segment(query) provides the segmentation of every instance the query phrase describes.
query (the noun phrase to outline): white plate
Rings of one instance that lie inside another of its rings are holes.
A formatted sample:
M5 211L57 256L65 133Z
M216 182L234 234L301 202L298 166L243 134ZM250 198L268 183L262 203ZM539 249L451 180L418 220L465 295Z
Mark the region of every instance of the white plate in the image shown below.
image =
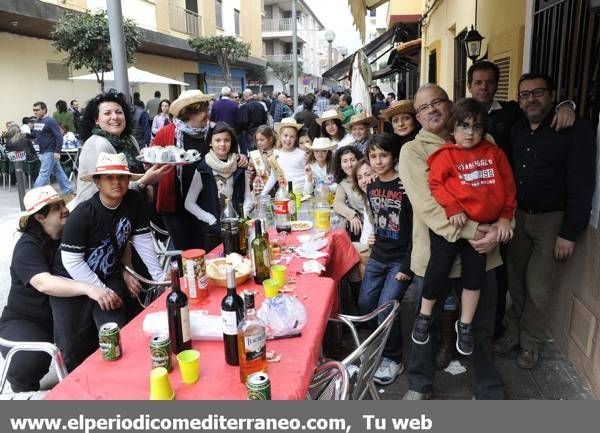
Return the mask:
M135 157L137 158L136 159L144 163L153 164L162 164L179 166L180 165L188 165L196 162L202 159L202 155L199 155L197 159L189 161L180 161L176 162L172 161L167 162L157 161L146 161L143 156L144 155L139 155Z
M298 220L300 221L291 221L291 227L292 231L304 231L309 230L313 228L313 223L310 221L302 220Z

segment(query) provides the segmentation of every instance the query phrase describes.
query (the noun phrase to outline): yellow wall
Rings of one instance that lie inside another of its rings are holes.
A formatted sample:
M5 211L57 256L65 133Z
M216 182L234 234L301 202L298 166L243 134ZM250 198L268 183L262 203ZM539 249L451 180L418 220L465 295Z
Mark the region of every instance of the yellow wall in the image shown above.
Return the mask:
M51 4L70 9L81 11L85 11L87 6L87 0L40 0L44 2Z
M389 28L390 22L390 16L395 15L417 15L422 13L423 9L423 0L390 0L388 4L387 23Z
M202 11L203 18L204 32L204 36L208 36L215 35L217 31L216 24L216 19L215 4L214 0L198 0L199 6L199 11Z
M258 1L256 0L240 0L241 5L240 16L241 36L244 41L251 43L251 51L250 55L253 57L259 58L263 57L262 26L262 11Z
M3 86L3 99L12 103L0 104L0 125L4 125L9 120L20 122L23 116L32 116L32 103L39 100L46 102L51 114L54 110L54 104L59 98L68 101L76 98L82 104L99 92L98 84L94 81L70 80L48 80L46 61L61 61L65 55L56 53L48 40L26 37L0 32L0 45L2 49L3 60L0 64L0 75L4 82L11 83L11 86ZM155 73L182 81L184 72L198 73L197 62L169 58L168 60L159 56L136 53L136 67ZM138 87L143 101L152 98L154 90L160 90L164 98L168 96L168 85L143 84ZM86 75L88 71L75 71L74 75ZM35 53L35 55L24 55L24 53Z
M477 25L478 30L484 37L482 48L482 55L487 50L489 59L493 60L499 57L511 56L511 72L509 90L509 95L516 95L516 83L522 71L522 63L525 16L525 2L521 0L487 0L479 3ZM454 64L454 36L464 30L468 30L474 22L475 10L475 0L441 0L427 18L423 30L423 44L421 68L421 83L426 82L428 75L428 56L431 49L437 46L438 70L438 83L447 90L449 95L453 98ZM471 61L467 59L467 67L471 66Z

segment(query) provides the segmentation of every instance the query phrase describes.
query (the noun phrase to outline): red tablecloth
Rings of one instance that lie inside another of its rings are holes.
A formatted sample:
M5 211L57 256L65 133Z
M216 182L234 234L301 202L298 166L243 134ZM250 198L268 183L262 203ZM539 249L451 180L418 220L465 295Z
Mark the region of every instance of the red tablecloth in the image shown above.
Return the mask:
M302 259L294 258L288 266L288 277L296 278L296 289L294 293L306 307L308 320L301 337L289 339L268 341L266 349L275 351L281 355L281 362L268 364L268 373L271 379L272 399L304 399L320 353L320 347L329 315L337 303L337 282L359 259L346 234L334 231L328 234L331 244L324 250L330 254L327 258L321 259L332 278L310 274L295 274L302 269ZM83 399L108 400L149 399L149 376L151 367L148 337L142 331L143 318L149 313L165 309L166 293L120 331L124 357L114 362L104 361L98 350L44 397L50 400L70 400ZM196 384L188 385L181 383L177 361L173 358L175 367L169 376L177 399L246 399L246 387L239 380L239 368L227 365L224 360L223 345L222 341L193 341L193 347L200 351L200 379ZM226 289L210 286L210 303L202 308L214 315L220 314L220 304ZM262 288L251 280L238 288L238 293L247 288L257 291L257 307L265 297Z

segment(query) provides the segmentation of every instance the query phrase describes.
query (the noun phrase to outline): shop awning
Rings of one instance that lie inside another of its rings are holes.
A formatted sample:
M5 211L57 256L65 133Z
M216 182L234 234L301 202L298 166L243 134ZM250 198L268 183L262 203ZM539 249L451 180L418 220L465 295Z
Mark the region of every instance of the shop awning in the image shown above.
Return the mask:
M374 9L390 0L348 0L348 4L349 4L355 25L360 35L362 41L366 40L365 39L365 19L366 11Z
M393 44L401 39L403 35L399 24L397 24L361 48L368 58L370 57L384 48L393 46ZM350 75L350 71L354 55L350 54L341 62L340 62L322 74L322 78L330 78L338 81Z

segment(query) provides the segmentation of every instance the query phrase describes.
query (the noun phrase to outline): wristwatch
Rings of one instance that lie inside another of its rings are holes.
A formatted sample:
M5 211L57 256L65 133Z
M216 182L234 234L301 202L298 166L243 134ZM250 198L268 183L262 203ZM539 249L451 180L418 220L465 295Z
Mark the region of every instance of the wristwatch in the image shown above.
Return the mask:
M136 182L135 183L136 189L139 191L143 191L146 187L147 186L143 183L138 181Z

